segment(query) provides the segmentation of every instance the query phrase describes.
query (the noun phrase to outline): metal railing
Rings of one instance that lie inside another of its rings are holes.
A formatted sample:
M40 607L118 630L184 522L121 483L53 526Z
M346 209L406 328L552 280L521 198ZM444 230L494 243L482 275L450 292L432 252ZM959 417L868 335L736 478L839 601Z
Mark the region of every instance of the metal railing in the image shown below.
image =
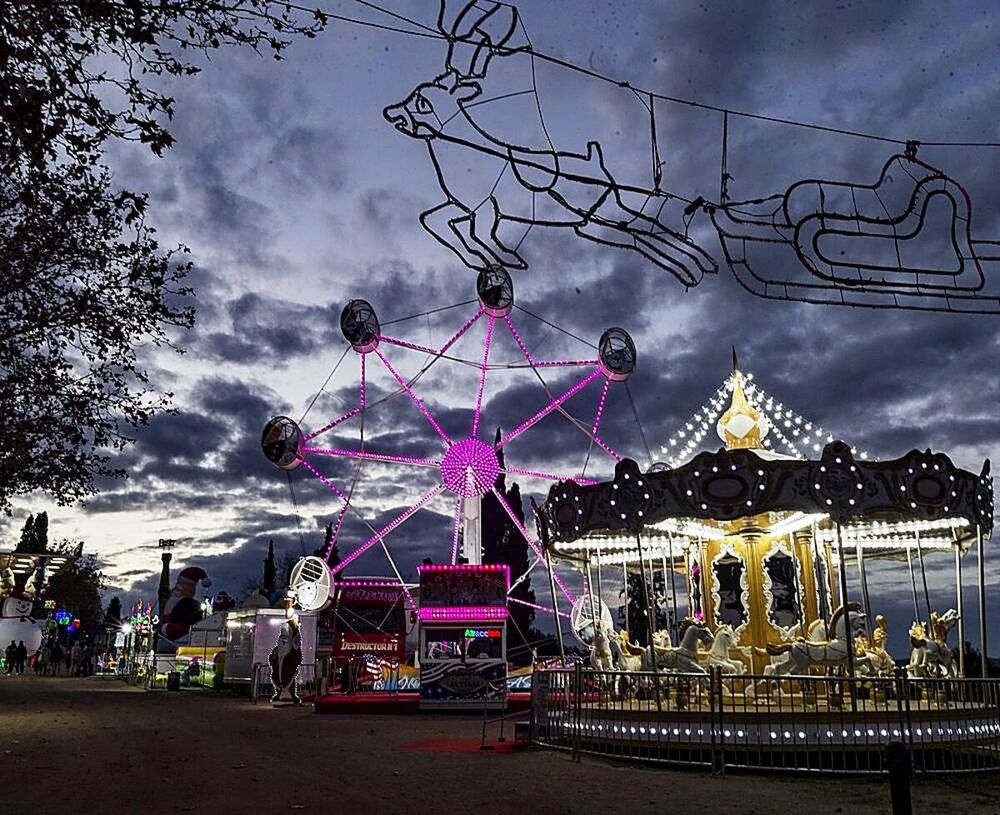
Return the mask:
M271 666L267 663L257 663L253 667L250 689L250 701L256 704L259 700L268 700L274 695L274 688L271 681ZM302 700L314 699L317 694L318 685L316 668L315 664L304 664L299 666L296 681L296 692Z
M581 667L536 670L532 684L533 741L540 744L574 751L637 760L701 766L721 773L727 768L868 773L887 772L886 750L893 741L906 746L916 772L956 772L1000 769L1000 680L910 678L901 670L891 677L877 679L822 676L783 678L744 675L659 673L602 671Z

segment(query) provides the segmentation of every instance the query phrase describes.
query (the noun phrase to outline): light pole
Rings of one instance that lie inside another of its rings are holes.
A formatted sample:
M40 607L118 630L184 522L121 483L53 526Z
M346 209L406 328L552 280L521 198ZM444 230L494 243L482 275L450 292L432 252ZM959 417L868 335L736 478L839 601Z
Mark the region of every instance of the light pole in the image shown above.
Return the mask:
M205 627L202 632L203 644L203 658L200 671L201 683L204 688L205 684L207 655L207 646L208 628ZM206 597L201 604L201 608L203 616L203 621L212 615L213 605L210 599Z

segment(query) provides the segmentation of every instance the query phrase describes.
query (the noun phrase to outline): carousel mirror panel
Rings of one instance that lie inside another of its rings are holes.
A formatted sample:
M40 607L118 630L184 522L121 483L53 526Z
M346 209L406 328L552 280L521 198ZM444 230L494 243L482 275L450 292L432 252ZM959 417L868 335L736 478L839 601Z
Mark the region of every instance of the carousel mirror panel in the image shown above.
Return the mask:
M831 619L833 608L833 600L831 592L830 578L826 559L821 556L817 549L814 554L815 592L816 590L817 605L819 612L818 617L825 621Z
M714 603L714 618L717 625L729 624L737 634L749 622L748 599L749 588L745 561L727 544L712 561L712 591Z
M701 567L697 555L692 555L689 564L690 610L691 616L699 620L704 620L704 605L703 601Z
M803 618L799 588L801 581L801 572L798 563L782 542L775 542L762 560L763 572L763 588L768 610L768 620L773 627L779 631L784 639L791 638L802 622Z

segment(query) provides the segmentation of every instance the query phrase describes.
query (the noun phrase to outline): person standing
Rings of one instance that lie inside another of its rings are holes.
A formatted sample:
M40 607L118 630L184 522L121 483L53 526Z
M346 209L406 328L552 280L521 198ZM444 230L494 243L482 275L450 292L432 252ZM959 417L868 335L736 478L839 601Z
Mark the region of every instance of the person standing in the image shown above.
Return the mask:
M47 642L42 645L42 646L36 655L34 666L35 674L43 676L47 674L48 664L50 657L50 650Z
M17 668L17 673L20 675L24 673L25 666L27 661L28 655L27 649L22 639L16 647L15 657Z
M17 647L13 639L6 648L4 653L5 659L6 671L8 675L13 673L15 669Z

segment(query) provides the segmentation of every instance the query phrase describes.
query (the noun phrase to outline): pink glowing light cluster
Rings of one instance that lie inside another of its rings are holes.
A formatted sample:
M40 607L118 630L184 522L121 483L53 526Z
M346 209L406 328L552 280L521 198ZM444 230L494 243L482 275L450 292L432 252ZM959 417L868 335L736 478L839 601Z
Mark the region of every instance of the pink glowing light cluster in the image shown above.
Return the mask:
M473 573L503 575L505 590L510 588L510 567L506 564L456 564L422 564L417 567L418 574L429 573L453 573L458 572L462 573L475 572Z
M308 457L329 457L384 464L437 469L441 481L379 530L369 527L373 534L342 559L336 568L341 571L374 546L385 543L385 538L445 490L455 497L450 557L452 564L458 559L466 500L492 493L523 535L537 557L536 564L544 560L542 547L494 485L502 474L526 476L553 482L570 479L582 484L594 484L594 479L500 465L498 452L555 411L565 412L564 405L597 380L603 378L594 419L589 425L573 422L595 444L616 460L622 458L598 435L611 383L599 359L535 360L508 314L491 314L481 305L439 348L382 334L379 347L356 349L360 359L360 383L358 405L302 437L306 443L359 417L363 425L365 413L371 409L366 400L367 376L366 360L369 354L376 358L445 445L440 457L421 457L367 449L362 432L360 445L303 445L300 450L305 468L343 501L326 552L332 552L349 509L353 487L345 491L322 473ZM454 344L486 314L487 320L480 359L470 363L478 368L478 385L469 435L451 438L413 387L420 374L407 381L384 353L392 348L432 355L424 369L444 357ZM549 402L507 433L496 444L479 438L489 370L497 367L566 368L593 368L562 393L549 395ZM492 347L505 332L495 330L502 322L527 365L497 366L490 363ZM476 609L425 609L420 612L437 615L434 619L467 619ZM561 577L554 573L555 582L571 603L574 598ZM491 609L482 619L505 619L506 609ZM465 616L452 616L452 611Z
M367 579L346 578L336 581L335 587L347 589L356 588L389 588L400 589L399 581L387 579Z
M421 607L418 612L418 617L421 622L448 621L466 621L473 622L478 620L491 621L497 621L506 620L508 616L508 610L506 606L465 606L463 607Z
M464 498L481 497L491 489L501 471L496 451L493 446L475 438L469 438L451 445L446 452L439 465L443 483L453 493Z
M527 601L512 596L508 598L508 602L513 603L527 607L549 614L558 613L559 616L569 619L573 616L569 613L561 611L556 612L553 608L548 607L535 603Z

